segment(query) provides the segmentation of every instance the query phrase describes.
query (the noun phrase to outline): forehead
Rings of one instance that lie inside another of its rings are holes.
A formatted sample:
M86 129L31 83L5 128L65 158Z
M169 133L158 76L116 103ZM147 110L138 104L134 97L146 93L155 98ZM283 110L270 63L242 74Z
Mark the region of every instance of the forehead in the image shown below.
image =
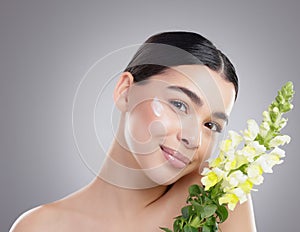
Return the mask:
M229 114L232 108L234 102L235 92L234 85L230 82L226 80L218 73L209 69L209 68L203 65L183 65L179 66L173 67L167 69L164 73L157 75L152 76L149 80L150 87L146 91L158 92L162 90L165 91L170 86L175 86L184 87L188 89L199 96L211 110L221 110Z

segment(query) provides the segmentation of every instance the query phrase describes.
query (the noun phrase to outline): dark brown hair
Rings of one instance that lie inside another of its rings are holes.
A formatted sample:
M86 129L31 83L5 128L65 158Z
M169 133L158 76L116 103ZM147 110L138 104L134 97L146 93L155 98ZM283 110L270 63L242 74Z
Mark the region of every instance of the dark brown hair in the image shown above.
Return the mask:
M237 98L238 88L238 78L234 67L228 58L219 50L215 47L213 43L204 37L194 32L176 31L172 32L165 32L153 35L142 44L124 71L130 72L133 76L135 82L145 80L151 76L159 74L163 72L172 66L192 64L201 64L206 66L212 70L221 74L221 76L233 84L236 92L235 98Z

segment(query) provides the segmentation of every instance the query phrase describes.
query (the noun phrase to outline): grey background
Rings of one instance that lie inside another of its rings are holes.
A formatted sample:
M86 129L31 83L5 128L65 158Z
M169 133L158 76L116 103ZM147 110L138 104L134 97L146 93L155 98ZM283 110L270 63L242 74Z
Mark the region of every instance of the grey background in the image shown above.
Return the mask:
M300 33L299 29L300 13L300 2L296 0L236 1L133 1L67 1L1 0L0 5L0 156L0 231L7 231L18 216L28 209L63 197L89 183L94 176L80 158L73 139L71 118L73 98L78 84L88 69L100 58L112 51L129 45L143 42L149 35L166 30L189 30L198 32L206 36L228 55L236 66L240 81L240 93L230 121L229 128L239 130L245 128L247 118L261 119L261 114L276 94L278 88L289 79L294 82L296 91L299 90ZM274 174L265 176L265 183L258 187L259 191L252 194L258 231L298 231L299 187L299 156L297 146L300 137L298 120L300 116L299 92L294 100L295 108L289 115L289 123L284 132L292 136L292 141L286 148L287 156L283 164L274 168Z

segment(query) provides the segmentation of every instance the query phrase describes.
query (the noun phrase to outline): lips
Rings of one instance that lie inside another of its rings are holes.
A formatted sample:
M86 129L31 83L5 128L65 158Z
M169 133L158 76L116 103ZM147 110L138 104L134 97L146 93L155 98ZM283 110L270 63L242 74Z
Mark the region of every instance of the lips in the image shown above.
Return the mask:
M185 156L179 152L177 151L162 145L160 145L160 147L163 152L164 157L167 159L172 166L178 169L182 169L186 167L190 162L190 160Z

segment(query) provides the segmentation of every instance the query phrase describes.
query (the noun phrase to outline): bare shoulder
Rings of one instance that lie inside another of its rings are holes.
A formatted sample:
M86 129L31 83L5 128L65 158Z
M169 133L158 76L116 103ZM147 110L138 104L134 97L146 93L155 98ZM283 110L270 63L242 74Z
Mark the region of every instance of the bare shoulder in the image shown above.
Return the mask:
M70 231L80 231L79 227L87 225L83 225L82 221L86 221L86 215L83 211L84 206L86 202L83 197L83 191L80 190L67 196L66 197L51 203L40 206L32 209L24 213L19 217L11 228L10 232L32 232L41 231L45 232Z
M16 221L13 225L10 231L11 232L25 232L46 231L54 231L55 228L51 228L55 226L55 225L58 220L60 216L60 212L59 208L54 205L56 204L46 204L48 205L43 205L32 209L22 214Z
M201 184L200 181L200 177L199 173L195 172L193 172L183 177L173 184L173 185L165 195L159 200L159 204L164 207L169 208L173 211L174 209L174 213L177 214L180 212L181 207L182 207L186 204L186 200L188 195L188 187L194 184Z
M247 201L242 204L238 204L234 210L235 211L229 211L229 216L227 220L220 226L222 230L222 231L227 232L225 231L236 232L242 231L245 232L257 232L256 228L254 215L252 202L251 195L248 195L248 201Z
M196 171L193 172L183 177L174 184L172 188L173 191L175 195L181 194L187 197L188 190L189 186L193 185L194 184L201 185L200 178L201 180L201 175Z

